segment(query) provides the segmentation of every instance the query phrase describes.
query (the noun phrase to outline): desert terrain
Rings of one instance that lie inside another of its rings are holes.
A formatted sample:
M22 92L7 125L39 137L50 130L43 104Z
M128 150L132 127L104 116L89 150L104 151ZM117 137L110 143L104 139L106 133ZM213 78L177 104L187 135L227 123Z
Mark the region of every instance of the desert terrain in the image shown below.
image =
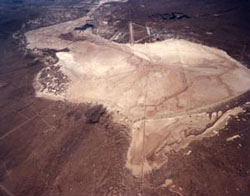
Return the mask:
M16 196L31 195L65 195L69 196L92 195L179 195L183 196L218 195L246 196L250 194L250 140L249 136L250 116L250 104L249 35L249 2L224 0L220 2L184 0L179 2L142 0L138 1L75 1L32 1L4 1L0 5L0 37L1 41L0 84L0 195Z

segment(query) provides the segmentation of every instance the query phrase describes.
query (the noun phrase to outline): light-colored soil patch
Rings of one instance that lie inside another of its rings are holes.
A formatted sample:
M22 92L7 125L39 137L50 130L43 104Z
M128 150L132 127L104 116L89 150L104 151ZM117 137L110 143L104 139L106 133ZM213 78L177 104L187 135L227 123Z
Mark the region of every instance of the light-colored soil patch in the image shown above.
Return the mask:
M242 111L239 107L225 112L214 113L210 115L205 112L226 103L250 90L250 71L220 50L182 40L169 40L148 44L125 45L113 43L88 33L84 34L86 41L69 42L59 38L59 33L69 33L80 20L35 30L26 34L29 43L29 47L62 49L67 47L71 52L57 52L59 60L58 65L62 66L63 73L69 77L71 81L63 98L72 102L89 102L102 104L112 111L120 111L117 120L122 121L126 120L127 125L131 127L131 135L132 141L128 154L127 167L131 169L134 175L139 176L161 166L167 159L167 153L186 147L190 142L214 135L216 129L223 127L227 118ZM39 96L49 97L48 94L39 92Z

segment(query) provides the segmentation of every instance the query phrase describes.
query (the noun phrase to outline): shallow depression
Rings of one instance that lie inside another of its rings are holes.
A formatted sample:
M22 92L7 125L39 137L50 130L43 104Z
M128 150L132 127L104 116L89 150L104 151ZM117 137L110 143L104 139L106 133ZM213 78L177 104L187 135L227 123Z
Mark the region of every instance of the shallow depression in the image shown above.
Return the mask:
M241 112L238 108L226 112L222 115L216 114L210 118L205 112L228 102L247 92L250 88L250 71L221 50L182 40L172 39L154 43L130 45L113 43L90 34L86 32L87 41L75 41L69 45L63 40L59 41L60 48L68 48L70 52L57 52L59 60L58 65L62 66L62 72L69 77L70 82L63 98L69 101L78 103L87 102L102 104L112 111L118 111L123 115L117 117L118 122L128 118L127 124L131 127L132 142L128 154L127 167L131 169L134 175L139 176L161 166L167 159L166 154L173 150L178 150L188 145L191 141L203 138L219 127L217 122L225 121L229 115ZM65 29L63 24L39 29L26 34L30 47L44 48L58 48L53 44L58 38L56 33L60 28ZM63 97L55 96L45 91L42 92L38 90L36 95L44 97L62 98ZM35 81L37 87L40 81Z

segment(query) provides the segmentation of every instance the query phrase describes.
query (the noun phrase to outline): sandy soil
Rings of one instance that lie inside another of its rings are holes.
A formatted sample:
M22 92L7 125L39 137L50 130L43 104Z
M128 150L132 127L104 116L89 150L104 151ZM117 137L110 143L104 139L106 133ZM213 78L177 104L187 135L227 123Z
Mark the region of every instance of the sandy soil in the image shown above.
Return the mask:
M158 107L155 116L151 109L143 114L141 119L135 120L141 113L137 106L138 114L125 116L127 105L120 109L105 97L104 103L107 108L97 104L82 103L64 100L66 95L59 92L70 84L64 72L74 79L82 77L89 84L91 79L84 78L82 74L88 70L92 77L102 77L112 71L103 66L99 69L82 69L82 62L75 67L65 64L62 60L71 60L72 65L76 62L75 56L77 51L60 50L73 45L78 50L84 43L92 55L91 58L76 56L82 59L86 58L94 66L93 58L98 61L98 68L102 62L109 63L103 56L107 56L114 62L127 60L122 66L115 66L114 72L142 63L142 66L135 66L140 74L127 77L144 84L140 78L145 77L151 78L149 85L154 88L154 79L168 84L170 89L174 89L175 84L170 85L166 80L159 80L159 75L164 76L163 70L173 78L179 80L178 74L182 69L177 69L165 60L154 66L149 61L157 62L166 55L163 51L160 57L153 53L149 60L143 51L152 53L151 46L137 45L132 48L128 45L116 45L94 35L71 32L74 28L65 26L56 32L50 25L44 38L44 47L49 43L59 50L43 49L28 51L22 47L23 39L12 39L12 33L21 28L26 16L29 20L39 9L32 5L32 0L28 0L31 4L26 7L25 0L20 0L17 9L12 2L4 1L4 5L11 6L6 11L0 2L0 139L0 195L9 196L65 196L119 196L161 196L165 195L172 196L248 196L250 191L250 137L249 133L250 119L250 94L233 91L235 98L211 108L206 106L207 101L214 103L228 93L227 87L236 88L234 85L245 81L236 79L245 69L220 50L210 54L215 49L206 47L198 51L207 51L215 61L219 57L218 66L209 61L201 63L212 65L207 67L185 66L185 75L189 75L188 81L196 79L189 88L204 92L208 85L214 89L213 98L199 97L200 100L205 100L205 107L200 108L201 103L195 102L198 110L194 110L175 112L176 106L168 104L168 108ZM148 14L180 11L192 17L189 19L153 23L160 30L175 32L176 36L185 35L185 39L195 39L196 43L203 43L215 47L222 48L239 61L245 63L250 49L246 43L248 39L249 9L241 0L201 1L190 0L170 1L133 0L123 4L116 3L101 7L98 11L103 10L99 17L106 21L107 17L123 21L119 24L127 33L127 20L121 19L130 13L129 8L133 11L132 18L137 24L148 22ZM89 8L94 5L73 0L57 0L52 2L45 1L48 9L52 6L51 10L39 13L43 20L34 20L39 27L64 21L67 15L77 7ZM239 71L230 81L226 77L221 81L211 79L222 73L228 73L232 76L234 68ZM140 151L142 138L146 144L138 156L128 159L133 144L138 145L134 150ZM162 84L163 93L154 91L149 102L161 102L156 97L164 97L164 93L169 94ZM43 86L47 86L51 89L40 94L33 82L40 78ZM138 85L134 88L143 93L148 92ZM115 80L109 84L117 90ZM217 97L217 87L223 91ZM133 140L133 133L138 135L138 140ZM194 51L192 59L199 59ZM226 79L227 85L218 85ZM141 99L140 103L144 104L147 99ZM204 76L210 79L200 81ZM101 49L100 55L95 49ZM83 99L83 92L78 91ZM226 66L221 62L228 61ZM185 107L193 108L186 103ZM44 1L36 0L36 4ZM59 59L63 65L57 64ZM136 179L132 174L140 176ZM83 25L80 21L76 26ZM76 16L68 17L74 20ZM102 52L107 49L110 53ZM117 59L114 54L119 54ZM194 44L187 42L189 46ZM144 130L145 136L141 136ZM155 135L154 131L160 134ZM57 96L52 96L57 92ZM184 125L187 129L183 130Z
M86 102L102 104L110 110L120 114L116 117L119 122L125 122L127 126L131 127L131 134L132 140L128 155L127 167L137 176L141 176L155 168L159 168L167 160L166 153L172 150L178 151L181 147L187 146L191 141L204 138L202 134L208 130L216 129L216 122L220 119L225 120L229 115L241 113L240 109L228 110L224 117L223 112L210 116L206 112L229 102L250 90L250 71L239 63L220 50L202 45L193 43L183 40L172 39L154 43L129 45L110 42L90 33L82 33L87 41L76 41L70 44L59 38L57 32L69 33L76 22L74 21L40 29L26 33L29 48L44 48L59 49L68 48L69 52L57 52L58 65L62 66L62 71L69 77L71 82L62 99L77 103ZM50 93L42 92L38 91L38 96L49 98ZM66 31L64 25L68 26ZM38 81L36 86L40 86ZM53 99L57 98L53 95Z

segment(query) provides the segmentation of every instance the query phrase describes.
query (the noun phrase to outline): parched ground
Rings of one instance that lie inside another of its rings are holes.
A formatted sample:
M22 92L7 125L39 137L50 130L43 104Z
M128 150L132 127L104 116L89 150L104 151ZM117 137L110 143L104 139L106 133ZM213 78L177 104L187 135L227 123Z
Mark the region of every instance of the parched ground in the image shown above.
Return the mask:
M60 101L50 101L43 99L35 98L33 95L34 91L32 87L33 74L42 68L40 65L32 66L29 64L33 61L21 56L14 55L11 61L17 70L4 70L1 79L6 83L1 89L1 138L1 195L16 195L109 195L116 192L121 192L133 195L140 187L136 179L124 168L129 141L127 128L121 125L112 122L112 116L101 107L85 104L72 104ZM22 83L13 81L11 77L16 77L17 80L22 80Z
M250 122L249 97L245 96L243 100L233 104L240 105L246 111L238 116L233 116L224 129L216 136L193 142L186 148L177 152L173 150L168 153L168 162L158 170L154 170L142 178L135 178L125 166L127 157L127 153L131 139L129 135L129 127L116 122L113 118L113 114L101 106L86 103L76 104L61 100L51 100L35 97L33 82L37 73L54 61L53 51L40 53L24 54L10 38L8 34L17 30L15 22L9 23L8 29L1 30L0 90L0 195L14 196L39 195L77 195L160 195L182 195L186 196L215 195L245 196L249 195L250 180L249 176L250 168L250 145L249 130ZM238 56L247 62L248 46L235 41L236 47L232 47L234 41L217 43L216 38L221 41L225 31L229 34L243 35L248 31L246 25L240 25L233 31L221 30L210 42L212 46L224 47L231 51L241 51ZM239 14L245 15L241 11L249 8L240 6L240 11L224 12L235 16L235 22ZM54 74L60 78L64 77L53 68L46 73ZM197 19L197 24L204 24L201 20ZM0 26L6 26L6 20ZM242 22L248 20L246 15ZM191 8L195 13L195 8ZM183 19L181 23L186 23ZM170 22L174 26L175 22Z

